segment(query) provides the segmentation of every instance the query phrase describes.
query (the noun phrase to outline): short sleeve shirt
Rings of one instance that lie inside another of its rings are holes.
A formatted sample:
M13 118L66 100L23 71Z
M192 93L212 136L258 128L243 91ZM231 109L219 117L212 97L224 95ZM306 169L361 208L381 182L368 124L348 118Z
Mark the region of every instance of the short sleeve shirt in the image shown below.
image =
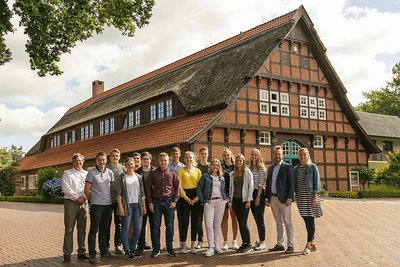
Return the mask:
M91 194L90 203L96 205L112 205L111 197L110 186L114 179L113 171L107 168L102 172L96 167L89 171L86 177L86 182L91 183Z

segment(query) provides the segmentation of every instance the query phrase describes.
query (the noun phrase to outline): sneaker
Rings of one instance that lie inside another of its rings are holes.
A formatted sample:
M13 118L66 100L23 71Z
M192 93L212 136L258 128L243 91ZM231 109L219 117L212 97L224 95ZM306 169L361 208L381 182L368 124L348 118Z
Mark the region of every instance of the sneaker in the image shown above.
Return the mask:
M154 251L151 253L151 257L154 258L158 257L161 253L159 252L161 251Z
M162 251L167 251L167 246L164 246L162 249Z
M214 255L214 248L211 248L207 249L207 250L205 254L206 257L209 257Z
M135 255L136 257L136 254L140 255L144 252L144 248L142 247L140 247L138 246L135 251Z
M203 245L203 242L201 241L199 241L195 247L197 249L201 249Z
M193 254L197 254L197 252L196 248L192 247L194 248L191 248L190 252Z
M120 246L116 246L115 249L115 253L119 255L125 254L124 253L124 252L121 246L119 245Z
M246 244L242 244L236 251L239 253L243 253L244 248L248 246Z
M258 245L259 243L257 240L252 247L255 249Z
M116 257L113 255L109 252L106 253L102 255L101 256L102 259L113 259Z
M258 242L256 246L252 248L255 248L253 249L257 251L266 249L265 242Z
M253 251L253 248L250 246L245 246L242 251L242 253L247 253Z
M180 251L182 254L187 254L188 252L186 248L184 247L182 247Z
M215 253L219 254L223 254L223 250L221 248L217 247L214 248Z
M233 240L232 243L232 249L235 250L239 249L239 247L237 241L238 240Z
M66 263L70 262L71 258L71 255L65 255L64 254L62 263Z
M140 251L136 250L132 253L135 257L136 258L141 258L142 257L142 253Z
M84 253L80 254L78 254L77 259L85 259L85 260L90 258L88 257L90 256L88 256Z
M135 258L135 256L131 253L126 253L125 252L124 259L129 260L134 260Z
M168 249L167 251L167 255L172 257L176 257L176 252L172 249Z
M150 250L152 247L147 244L145 244L144 249L145 250Z
M92 264L96 264L98 261L96 257L96 256L91 257L90 255L89 259L89 263Z
M228 242L226 241L224 241L224 243L222 247L222 250L228 250Z

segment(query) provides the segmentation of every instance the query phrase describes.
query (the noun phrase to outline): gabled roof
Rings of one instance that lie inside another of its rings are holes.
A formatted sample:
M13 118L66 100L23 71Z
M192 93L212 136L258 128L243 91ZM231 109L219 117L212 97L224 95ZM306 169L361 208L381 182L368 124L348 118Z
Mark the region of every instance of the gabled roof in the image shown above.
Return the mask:
M400 138L400 118L396 116L385 115L372 113L362 112L356 112L360 118L359 122L369 136L385 137L396 138Z

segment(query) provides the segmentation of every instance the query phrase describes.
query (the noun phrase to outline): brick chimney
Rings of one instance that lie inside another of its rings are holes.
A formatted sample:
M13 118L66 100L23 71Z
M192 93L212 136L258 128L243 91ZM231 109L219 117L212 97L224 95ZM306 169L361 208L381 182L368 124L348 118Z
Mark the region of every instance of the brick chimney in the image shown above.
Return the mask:
M102 81L96 80L92 82L92 98L96 97L98 95L103 92L104 92L104 81Z

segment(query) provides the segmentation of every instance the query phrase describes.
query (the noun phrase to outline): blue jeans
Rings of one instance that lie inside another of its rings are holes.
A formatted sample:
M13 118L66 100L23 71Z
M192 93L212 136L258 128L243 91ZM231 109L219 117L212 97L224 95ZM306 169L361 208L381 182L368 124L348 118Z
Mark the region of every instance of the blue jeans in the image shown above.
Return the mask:
M95 248L96 244L96 235L99 230L99 246L101 255L108 253L107 234L109 230L110 224L110 220L112 209L112 205L90 205L90 228L88 238L89 254L92 258L96 256L96 252Z
M161 217L164 213L164 220L166 228L166 241L167 249L173 249L174 224L174 209L169 207L171 202L172 202L172 198L161 198L157 199L153 199L154 211L153 217L152 238L152 243L153 251L157 253L160 249L160 233Z
M138 241L142 226L142 220L143 218L140 213L140 205L137 203L130 203L129 206L129 215L122 217L121 218L122 230L121 234L121 238L123 246L125 253L134 253L136 249L136 246ZM133 232L131 237L129 241L128 232L130 227L131 221L133 225Z

